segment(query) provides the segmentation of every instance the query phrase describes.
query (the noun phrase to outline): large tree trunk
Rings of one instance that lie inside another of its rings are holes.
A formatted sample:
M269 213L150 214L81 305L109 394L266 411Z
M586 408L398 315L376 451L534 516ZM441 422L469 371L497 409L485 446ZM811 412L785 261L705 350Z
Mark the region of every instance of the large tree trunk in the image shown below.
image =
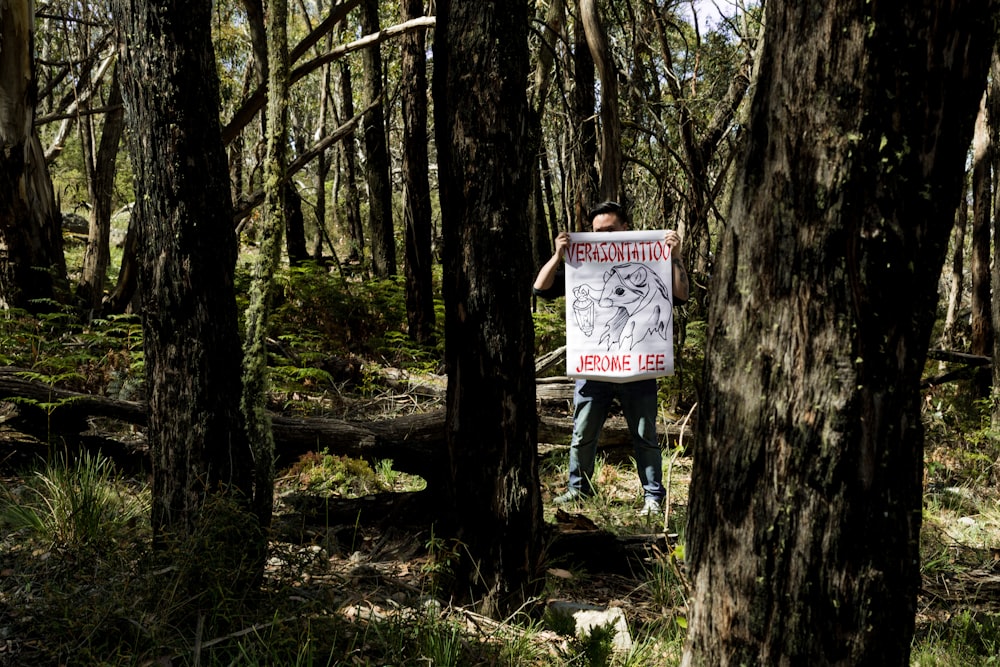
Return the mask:
M921 426L919 384L935 314L938 279L946 252L968 147L993 45L996 2L960 3L926 0L900 4L832 0L826 3L767 3L763 66L751 109L748 147L740 165L729 226L725 231L711 290L706 389L700 408L690 496L686 552L693 589L684 665L908 665L919 582L923 431Z
M236 240L225 156L220 138L218 82L210 32L211 6L170 0L116 0L112 5L120 42L122 92L125 103L136 194L133 222L136 226L149 419L148 434L154 457L152 523L156 544L163 545L167 536L182 537L196 530L207 495L223 491L249 502L252 492L252 456L239 405L241 393L241 349L233 284L236 256Z
M411 339L427 344L433 338L435 323L432 271L433 256L431 243L432 229L431 197L428 170L427 88L425 36L424 31L415 31L402 36L402 50L401 93L403 113L403 173L406 295L408 330ZM406 21L423 16L423 0L402 0L402 21Z
M453 591L460 601L478 600L485 613L505 616L517 610L539 588L542 559L542 507L538 480L534 368L534 339L526 277L531 275L527 214L532 138L526 136L527 2L497 2L493 0L446 0L439 2L434 48L434 93L445 262L444 278L446 357L448 376L446 435L450 458L451 506L447 532L456 542L458 554Z
M38 309L47 307L42 304L63 292L62 297L66 299L67 275L62 248L61 219L42 149L33 126L35 113L36 89L33 54L34 38L34 4L29 0L0 0L0 307Z
M388 278L396 275L395 242L392 215L392 205L389 158L386 135L382 76L382 62L380 46L376 43L362 51L365 77L364 96L367 105L378 102L366 115L363 129L366 158L365 165L366 181L368 186L369 226L374 275L379 278ZM363 0L361 14L361 28L366 35L378 33L380 27L378 14L379 0Z

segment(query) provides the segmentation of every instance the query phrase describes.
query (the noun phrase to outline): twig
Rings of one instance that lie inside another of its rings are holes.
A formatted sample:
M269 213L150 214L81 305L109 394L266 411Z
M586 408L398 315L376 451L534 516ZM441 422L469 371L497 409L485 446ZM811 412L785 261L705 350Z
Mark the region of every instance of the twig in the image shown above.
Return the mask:
M678 445L672 452L669 460L665 488L666 492L664 504L664 514L663 531L665 535L668 533L668 524L671 502L670 494L671 484L672 470L674 462L677 457L683 450L683 442L685 427L697 406L696 402L682 421L679 430Z

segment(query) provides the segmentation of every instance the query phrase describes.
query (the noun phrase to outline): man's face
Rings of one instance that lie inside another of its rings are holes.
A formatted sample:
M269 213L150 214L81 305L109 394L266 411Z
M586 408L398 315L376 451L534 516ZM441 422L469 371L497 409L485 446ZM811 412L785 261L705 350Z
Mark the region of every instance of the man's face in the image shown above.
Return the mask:
M592 229L596 232L604 232L623 231L627 230L627 225L622 222L619 216L615 213L604 213L595 216L592 222Z

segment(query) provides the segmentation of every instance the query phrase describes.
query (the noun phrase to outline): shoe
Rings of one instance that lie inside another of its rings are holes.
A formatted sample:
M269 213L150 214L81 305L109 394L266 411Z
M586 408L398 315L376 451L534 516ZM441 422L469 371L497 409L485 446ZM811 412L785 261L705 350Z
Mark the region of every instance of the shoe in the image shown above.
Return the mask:
M552 504L557 505L562 505L574 502L583 501L590 496L577 489L569 489L564 493L552 499Z
M659 499L652 497L646 497L644 503L643 508L639 511L639 516L646 517L653 517L662 515L663 509L661 502Z

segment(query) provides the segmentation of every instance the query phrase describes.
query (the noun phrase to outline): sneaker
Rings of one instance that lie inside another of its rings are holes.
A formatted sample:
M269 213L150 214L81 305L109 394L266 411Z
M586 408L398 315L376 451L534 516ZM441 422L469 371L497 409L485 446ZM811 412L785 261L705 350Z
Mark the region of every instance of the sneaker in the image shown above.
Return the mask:
M644 503L643 508L639 511L639 516L646 517L653 517L662 515L663 511L662 505L659 499L652 497L646 497Z
M588 495L577 489L570 489L562 494L553 498L552 503L555 505L562 505L574 502L582 501L588 498Z

